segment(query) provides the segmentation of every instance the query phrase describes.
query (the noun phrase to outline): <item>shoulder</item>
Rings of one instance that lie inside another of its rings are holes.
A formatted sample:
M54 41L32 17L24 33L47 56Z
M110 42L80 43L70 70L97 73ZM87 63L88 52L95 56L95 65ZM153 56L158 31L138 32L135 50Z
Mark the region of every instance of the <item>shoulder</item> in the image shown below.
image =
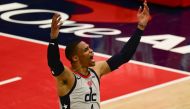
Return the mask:
M75 83L76 85L76 76L74 74L71 70L64 66L65 68L65 69L60 75L55 77L56 83L57 83L58 93L59 96L62 96L66 94L71 90L74 85Z
M100 77L108 72L110 72L110 70L109 66L106 61L97 61L95 64L95 66L93 68L98 76L100 79Z

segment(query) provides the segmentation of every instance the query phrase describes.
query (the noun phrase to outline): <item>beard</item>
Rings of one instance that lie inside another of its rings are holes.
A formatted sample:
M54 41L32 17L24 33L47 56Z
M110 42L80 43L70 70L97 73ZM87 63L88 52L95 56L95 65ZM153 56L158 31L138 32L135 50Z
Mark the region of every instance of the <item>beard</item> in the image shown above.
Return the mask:
M95 61L94 61L90 63L90 67L96 66L95 65Z
M90 58L89 65L91 67L95 66L95 60L91 59Z

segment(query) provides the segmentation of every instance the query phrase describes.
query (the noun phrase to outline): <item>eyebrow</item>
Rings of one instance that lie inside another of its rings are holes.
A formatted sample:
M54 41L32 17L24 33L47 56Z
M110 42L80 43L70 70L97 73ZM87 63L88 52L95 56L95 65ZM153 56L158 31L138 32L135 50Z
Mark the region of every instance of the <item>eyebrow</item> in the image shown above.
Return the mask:
M88 50L89 49L89 45L87 45L84 49L84 51Z

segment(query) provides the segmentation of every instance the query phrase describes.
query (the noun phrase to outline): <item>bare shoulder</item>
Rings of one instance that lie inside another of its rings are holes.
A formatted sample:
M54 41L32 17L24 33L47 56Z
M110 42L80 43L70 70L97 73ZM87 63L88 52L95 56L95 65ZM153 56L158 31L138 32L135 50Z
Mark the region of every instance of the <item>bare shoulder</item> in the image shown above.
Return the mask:
M58 94L59 96L63 96L67 94L72 88L75 82L75 78L73 73L70 69L65 66L64 65L65 68L63 72L58 76L55 77L57 84Z
M56 76L57 81L58 80L62 80L65 79L74 78L73 72L66 66L64 66L64 71L58 76Z
M109 72L110 72L110 69L106 61L97 61L95 64L95 66L93 68L96 72L99 77L100 77Z

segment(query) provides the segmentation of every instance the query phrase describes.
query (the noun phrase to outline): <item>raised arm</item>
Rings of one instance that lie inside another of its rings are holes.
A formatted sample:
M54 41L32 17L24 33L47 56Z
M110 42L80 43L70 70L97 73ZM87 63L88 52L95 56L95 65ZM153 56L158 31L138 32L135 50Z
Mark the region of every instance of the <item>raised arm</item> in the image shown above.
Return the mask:
M50 44L49 42L47 53L48 65L50 68L53 75L56 79L58 88L58 92L59 96L64 96L72 87L75 81L74 75L72 73L67 67L63 65L60 59L60 55L59 51L58 42L59 29L62 24L61 21L61 16L59 14L55 14L52 19L51 29L50 38Z
M114 55L106 61L98 62L96 67L95 68L96 71L100 78L103 75L108 73L116 69L123 64L129 61L132 57L135 52L138 45L140 41L142 34L143 36L143 31L145 28L148 22L150 16L149 13L149 9L147 5L146 1L144 2L144 6L143 10L140 6L138 13L137 12L138 24L136 31L133 34L129 40L123 47L120 52Z

